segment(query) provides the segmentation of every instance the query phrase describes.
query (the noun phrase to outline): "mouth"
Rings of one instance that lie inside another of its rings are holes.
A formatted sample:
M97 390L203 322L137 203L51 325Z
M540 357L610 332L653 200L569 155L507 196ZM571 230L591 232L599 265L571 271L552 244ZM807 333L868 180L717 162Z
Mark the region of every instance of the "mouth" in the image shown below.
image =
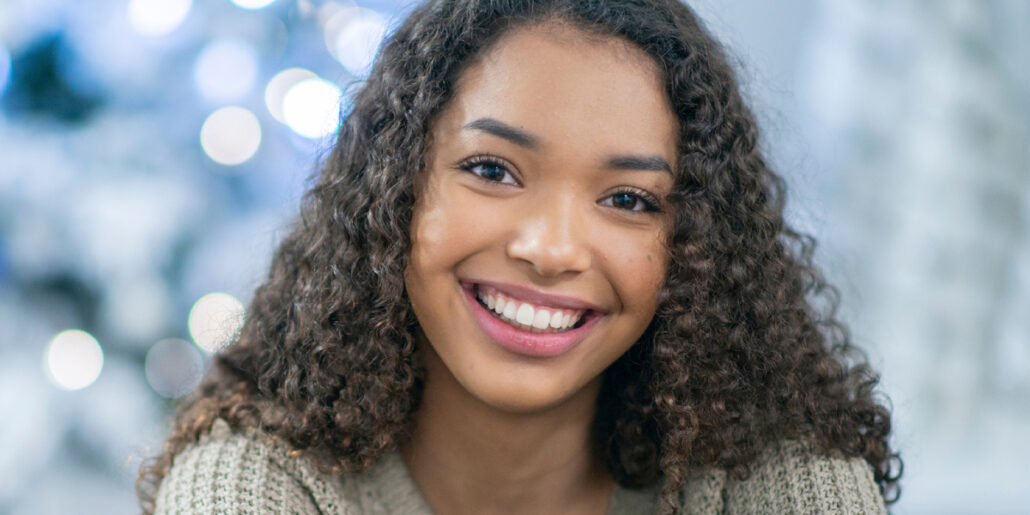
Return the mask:
M461 286L473 316L482 331L497 345L514 353L531 357L554 357L569 351L589 336L605 315L596 309L561 306L533 303L514 297L485 284L461 282Z
M542 306L513 297L488 286L473 283L472 289L478 304L486 310L495 318L518 329L533 333L561 333L571 331L583 326L589 319L596 316L597 312L591 309L576 309Z

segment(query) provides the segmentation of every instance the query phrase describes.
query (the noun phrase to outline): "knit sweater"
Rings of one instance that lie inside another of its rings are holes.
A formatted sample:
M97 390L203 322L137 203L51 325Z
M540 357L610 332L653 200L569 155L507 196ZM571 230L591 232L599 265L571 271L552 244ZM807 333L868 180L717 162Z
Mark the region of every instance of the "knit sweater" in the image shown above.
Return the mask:
M321 473L309 459L292 450L287 443L254 430L232 430L224 420L218 418L210 432L178 453L156 496L156 514L242 514L363 515L432 515L430 510L397 452L389 453L363 474L327 476ZM811 453L797 443L785 442L761 454L748 479L740 481L729 478L723 470L714 470L686 483L679 495L681 512L691 514L747 513L886 513L884 502L873 479L871 468L860 458L827 457ZM615 486L607 515L632 515L658 512L660 485L637 490Z

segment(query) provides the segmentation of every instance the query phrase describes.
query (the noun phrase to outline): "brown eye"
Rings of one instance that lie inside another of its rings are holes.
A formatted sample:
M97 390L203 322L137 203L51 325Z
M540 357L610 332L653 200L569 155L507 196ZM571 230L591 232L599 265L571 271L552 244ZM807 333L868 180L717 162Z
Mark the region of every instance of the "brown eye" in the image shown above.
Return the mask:
M609 205L624 210L638 212L661 212L661 209L653 196L644 192L639 192L626 190L617 192L606 198L601 205Z
M492 159L483 157L477 157L462 163L459 167L464 170L475 175L485 181L493 183L518 185L504 164Z
M635 208L638 204L644 207L642 200L637 198L633 195L628 193L619 193L612 196L614 206L625 209L636 210Z
M483 172L479 176L488 180L500 182L503 181L504 177L507 173L502 167L490 164L479 164L481 165L476 165L472 168L482 168Z

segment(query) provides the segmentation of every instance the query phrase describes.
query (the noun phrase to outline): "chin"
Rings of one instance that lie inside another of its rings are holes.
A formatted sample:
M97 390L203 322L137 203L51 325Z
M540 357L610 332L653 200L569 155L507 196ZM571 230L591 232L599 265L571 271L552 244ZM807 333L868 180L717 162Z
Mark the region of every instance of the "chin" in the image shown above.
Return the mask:
M505 364L497 364L497 369L480 361L475 367L475 372L456 378L466 392L491 408L513 414L529 414L541 412L559 407L581 394L594 394L592 386L596 383L600 384L599 377L586 378L582 381L573 378L574 372L552 368L546 369L522 369Z
M529 387L523 384L500 383L494 380L492 384L482 385L482 387L470 392L484 403L498 410L515 414L526 414L543 411L559 406L575 394L560 388L543 385L536 385Z

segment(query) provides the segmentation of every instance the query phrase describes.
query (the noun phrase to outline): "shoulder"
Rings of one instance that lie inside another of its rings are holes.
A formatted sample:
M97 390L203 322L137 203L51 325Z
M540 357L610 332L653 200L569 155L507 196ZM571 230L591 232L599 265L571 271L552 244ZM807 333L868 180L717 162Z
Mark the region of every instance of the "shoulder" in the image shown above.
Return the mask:
M321 514L341 514L358 512L346 501L348 485L321 474L310 460L296 455L287 443L254 430L234 431L223 419L218 419L207 434L175 455L171 468L159 487L155 505L156 514L261 513Z
M795 440L788 440L769 447L759 455L748 478L740 481L728 481L725 485L725 511L729 513L788 513L805 512L834 513L886 513L886 508L870 467L864 459L839 456L827 456L814 452L811 447Z
M725 470L714 466L695 471L680 489L678 503L680 514L701 515L769 513L784 514L809 513L886 514L886 508L870 466L861 458L846 458L842 456L826 456L816 453L808 446L794 440L786 440L766 448L751 466L751 474L745 480L733 480ZM635 509L615 510L611 513L634 513L657 512L661 504L659 488L650 487L632 494L654 508L649 510Z

